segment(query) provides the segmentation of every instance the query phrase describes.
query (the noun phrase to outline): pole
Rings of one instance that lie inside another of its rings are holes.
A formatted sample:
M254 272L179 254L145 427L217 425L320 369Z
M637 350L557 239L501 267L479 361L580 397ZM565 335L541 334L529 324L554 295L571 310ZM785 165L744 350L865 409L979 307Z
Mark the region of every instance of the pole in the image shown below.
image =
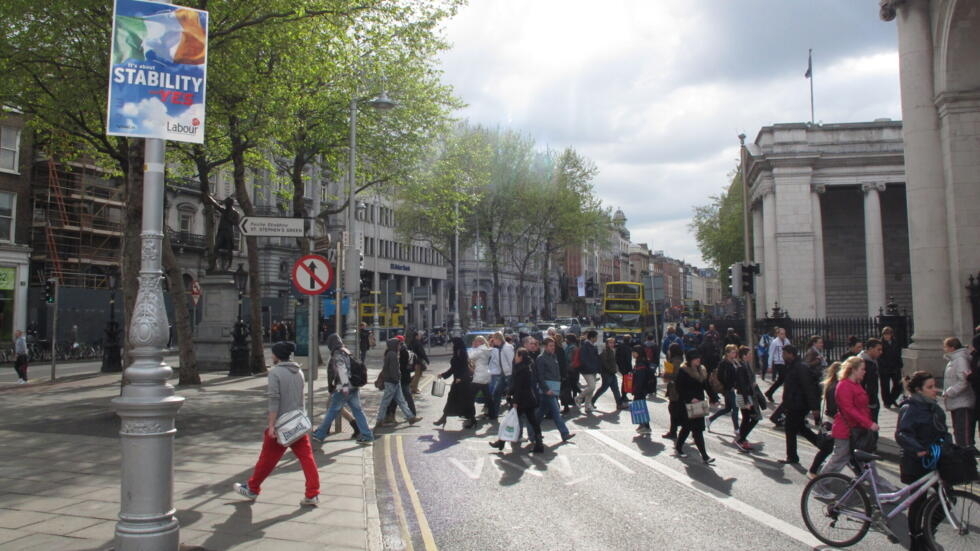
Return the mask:
M373 310L372 329L379 340L378 342L382 342L380 338L379 315L380 303L379 299L380 295L380 278L378 256L379 228L378 218L380 203L380 196L376 190L375 197L375 204L372 208L372 221L374 228L374 239L371 252L373 259L372 288L372 296L374 304Z
M746 172L747 162L745 140L745 134L739 134L740 148L740 177L743 188L743 200L742 204L743 216L743 256L750 267L753 263L752 250L750 243L750 186ZM754 307L752 294L745 294L746 331L745 340L750 346L754 339Z
M177 549L179 545L179 525L173 505L174 419L185 398L174 395L174 388L167 381L174 371L163 362L163 350L168 338L168 323L162 292L162 265L165 141L160 139L145 139L145 152L141 244L141 262L138 293L127 337L131 346L132 364L125 370L124 379L130 383L123 386L120 396L111 402L121 419L120 436L122 452L121 498L119 520L115 529L115 549L122 551L150 549Z
M319 311L318 304L320 300L320 295L309 295L309 319L308 328L309 336L308 340L309 346L308 374L307 381L308 386L307 393L307 410L312 418L313 412L313 403L314 383L319 367Z
M811 124L814 124L815 119L814 114L814 90L812 66L812 49L809 49L808 60L810 91L811 115Z
M476 255L476 313L477 317L476 324L476 328L482 328L482 311L483 303L481 291L482 287L480 269L481 265L480 250L480 233L479 218L476 219L476 247L475 251Z
M357 303L355 290L359 288L357 284L357 276L359 272L359 260L358 255L352 253L356 251L354 231L355 221L356 145L357 107L357 98L352 98L349 105L349 124L348 178L346 224L348 239L345 261L347 263L345 273L347 280L345 287L349 288L350 293L348 314L346 318L346 327L343 337L350 350L357 356L359 352L359 345L357 337Z
M454 232L454 309L452 333L454 337L462 335L462 329L460 323L460 311L459 304L461 292L460 289L460 269L459 265L460 261L459 246L459 205L457 201L454 207L455 218L456 222Z
M59 311L60 295L60 284L56 279L55 281L54 289L55 299L53 306L51 344L51 372L50 377L52 382L55 381L56 375L57 349L58 309Z

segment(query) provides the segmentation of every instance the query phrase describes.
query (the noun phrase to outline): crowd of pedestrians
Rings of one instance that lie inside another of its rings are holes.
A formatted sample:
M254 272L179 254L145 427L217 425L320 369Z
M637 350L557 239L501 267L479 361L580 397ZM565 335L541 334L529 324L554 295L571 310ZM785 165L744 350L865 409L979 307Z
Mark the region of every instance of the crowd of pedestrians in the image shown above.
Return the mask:
M647 397L655 394L660 380L667 400L662 438L673 441L674 455L685 459L687 439L691 438L704 464L714 464L703 434L730 418L734 448L749 455L755 448L748 438L767 410L773 410L769 419L785 431L785 464L799 464L798 440L801 436L818 450L807 475L841 471L851 463L852 450L875 451L881 408L901 408L896 439L903 450L903 480L917 476L907 454L918 457L935 442L937 430L945 435L946 411L950 413L953 444L974 450L977 431L976 399L980 389L980 326L971 352L954 336L943 341L947 362L941 390L932 376L922 372L902 380L902 358L892 330L885 327L880 338L849 339L846 353L837 361L828 361L824 338L813 335L798 349L782 328L772 328L751 348L730 328L722 338L713 325L702 331L698 323L689 332L670 326L659 343L651 333L639 340L607 338L600 346L597 331L564 335L550 327L542 339L526 335L519 343L501 333L475 337L470 347L459 337L453 339L449 368L436 377L452 380L441 416L433 424L444 428L451 417L463 419L463 430L500 422L504 414L517 418L516 436L499 434L489 445L501 450L509 440L517 447L525 429L532 453L544 452L543 433L553 423L563 443L574 437L564 419L570 415L594 415L599 397L610 391L617 409L628 409L641 437L653 433ZM337 334L327 338L329 406L319 426L309 435L287 445L276 440L277 418L293 409L302 409L303 374L290 360L291 346L280 342L273 347L276 365L269 376L269 413L262 451L252 477L235 489L246 498L255 499L263 482L288 447L299 457L308 483L304 504L315 504L318 489L310 442L323 442L338 414L349 420L358 443L371 443L377 430L392 420L397 408L411 425L420 422L412 396L429 361L415 333L387 340L376 387L383 392L373 427L369 425L358 395L366 380L366 369L351 354ZM769 372L771 383L764 392L759 385ZM938 407L940 392L945 408Z

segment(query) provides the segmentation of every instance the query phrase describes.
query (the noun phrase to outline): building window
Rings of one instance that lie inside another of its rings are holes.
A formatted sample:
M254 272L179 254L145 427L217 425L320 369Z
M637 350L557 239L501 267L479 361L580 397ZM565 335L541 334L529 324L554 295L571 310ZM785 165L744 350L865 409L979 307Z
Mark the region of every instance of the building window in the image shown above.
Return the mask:
M8 172L19 173L19 145L20 131L17 127L3 126L0 129L0 170Z
M14 237L13 231L14 227L13 223L15 216L16 194L9 192L0 192L0 241L7 242L13 241Z

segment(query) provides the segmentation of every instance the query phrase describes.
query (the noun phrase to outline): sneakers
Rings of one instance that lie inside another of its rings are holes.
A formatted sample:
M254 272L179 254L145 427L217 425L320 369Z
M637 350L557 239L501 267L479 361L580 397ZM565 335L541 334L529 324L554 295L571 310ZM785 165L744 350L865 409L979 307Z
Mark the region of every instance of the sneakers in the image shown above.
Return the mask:
M562 442L567 442L571 440L571 439L575 437L575 433L567 433L563 435L562 436Z
M637 432L642 435L648 435L652 433L652 429L650 427L646 426L642 426L638 427Z
M422 420L422 416L415 416L407 420L410 425L415 425L413 424L417 423Z
M321 438L321 437L317 436L315 432L310 434L311 443L316 446L322 446L324 442L325 438L325 436Z
M312 497L304 497L300 502L300 506L312 506L317 507L319 500L317 495Z
M373 443L374 439L375 438L358 437L356 440L357 443L363 445L369 445Z
M255 501L259 494L251 491L246 483L234 483L234 490L241 495L250 501Z
M716 462L715 458L711 457L703 457L702 459L705 465L712 465Z
M686 453L681 450L675 448L674 453L675 457L682 458L686 458L688 457Z
M18 383L16 384L25 384L28 382L24 379L18 379Z

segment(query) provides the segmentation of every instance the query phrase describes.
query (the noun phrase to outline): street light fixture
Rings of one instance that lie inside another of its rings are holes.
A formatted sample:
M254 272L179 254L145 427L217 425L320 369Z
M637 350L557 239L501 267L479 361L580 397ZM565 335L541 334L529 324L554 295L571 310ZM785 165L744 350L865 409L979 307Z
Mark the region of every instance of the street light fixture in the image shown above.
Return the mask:
M344 342L353 347L354 357L359 357L360 349L359 340L357 336L357 315L359 304L360 255L355 253L358 246L355 242L354 229L355 225L356 165L356 137L358 98L352 98L349 105L349 147L346 234L347 234L345 258L344 283L343 288L347 289L350 296L344 336ZM382 91L377 97L363 102L367 105L380 111L386 111L394 108L397 104L387 96L386 92ZM340 316L340 308L343 299L342 294L337 299L338 306L337 315Z
M251 374L248 355L248 329L242 318L242 300L247 287L249 274L243 269L243 264L239 263L237 270L232 274L238 291L238 297L237 304L238 310L233 332L233 339L230 350L231 362L229 376L247 376Z

